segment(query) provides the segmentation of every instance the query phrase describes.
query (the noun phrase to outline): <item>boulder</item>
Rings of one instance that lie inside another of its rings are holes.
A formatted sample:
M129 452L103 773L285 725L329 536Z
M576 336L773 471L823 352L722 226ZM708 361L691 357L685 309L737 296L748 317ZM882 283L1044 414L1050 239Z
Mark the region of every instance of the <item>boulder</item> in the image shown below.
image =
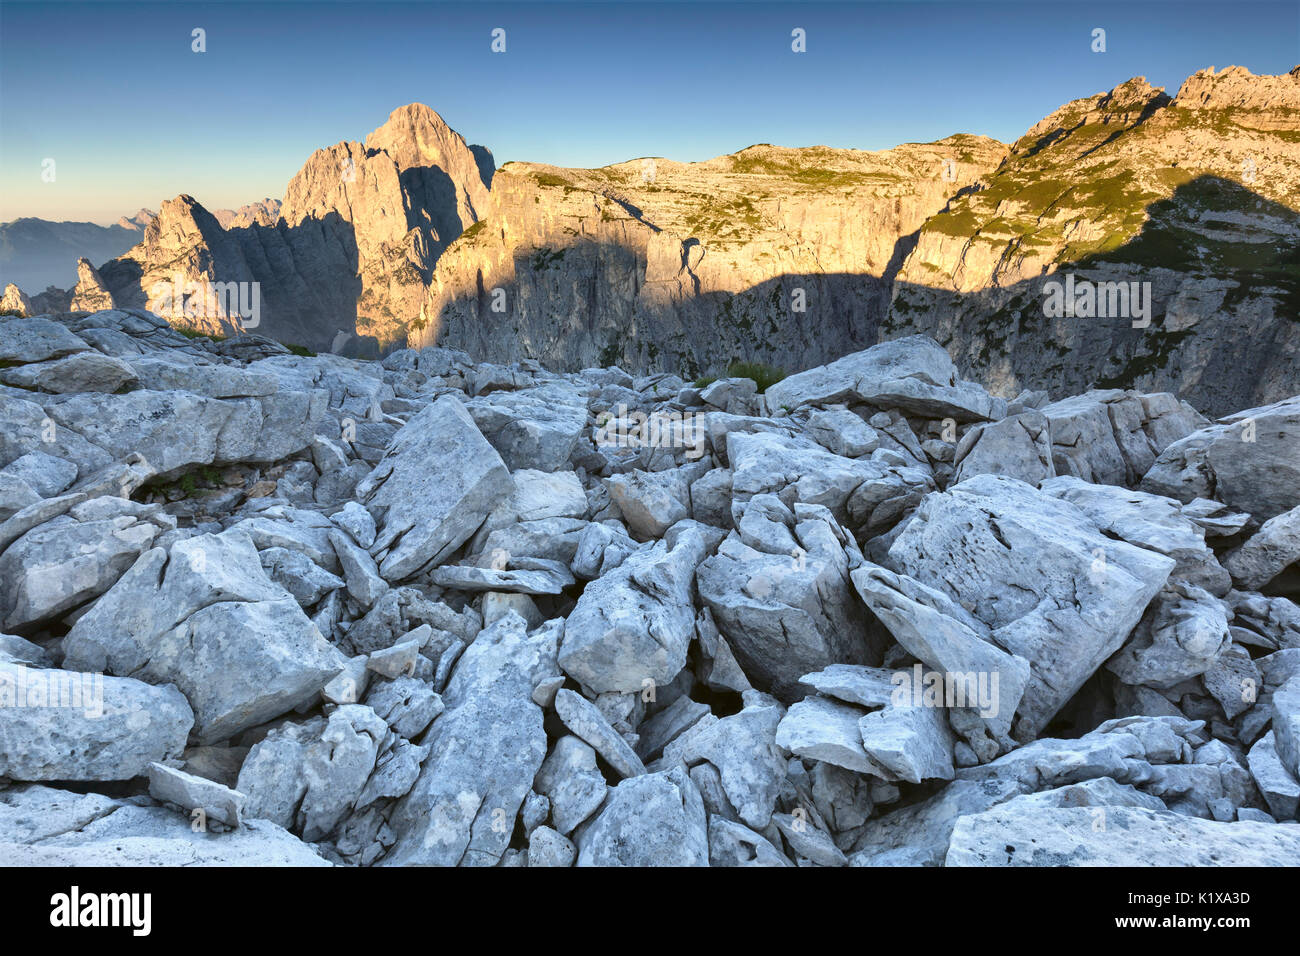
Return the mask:
M0 661L0 776L16 780L127 780L145 774L151 763L181 755L195 715L183 695L172 685L153 686L136 679L65 670L47 669Z
M888 550L889 563L897 570L963 604L988 630L993 643L1030 663L1030 678L1017 709L1018 720L1012 734L1022 741L1031 740L1087 680L1122 645L1176 565L1171 558L1108 537L1079 509L1011 478L981 474L926 498Z
M461 403L452 396L443 396L415 416L398 432L378 466L357 486L357 497L370 509L379 529L371 551L378 561L381 575L391 583L408 578L427 566L439 564L467 540L497 503L511 493L513 486L502 459L481 434Z
M670 683L685 665L688 647L694 634L693 594L696 568L711 548L711 534L706 527L689 522L679 525L674 539L644 544L619 565L587 586L565 623L559 662L565 672L596 692L641 692L647 680L659 685Z
M1034 485L1055 475L1050 428L1047 418L1037 411L1027 411L994 423L977 425L966 432L955 451L954 461L955 471L953 480L958 482L978 474L1008 475Z
M1199 429L1167 446L1142 479L1141 489L1190 503L1194 498L1210 498L1265 521L1300 505L1300 457L1295 453L1300 444L1300 395L1271 405L1242 411Z
M789 527L779 521L750 522L748 511L745 518L751 542L776 549L786 542L795 545L785 552L769 553L745 544L740 533L734 531L698 570L699 595L750 682L789 703L807 692L798 684L803 675L834 663L866 664L879 652L868 640L866 622L849 579L849 539L825 509L797 507L798 518L789 514Z
M948 866L1266 866L1300 855L1300 828L1254 823L1223 823L1138 807L1105 807L1099 812L1083 807L1021 807L1008 805L958 819L944 865Z
M1268 519L1246 542L1225 557L1224 565L1237 587L1247 590L1260 590L1290 566L1300 562L1300 505Z
M130 674L153 684L174 683L185 695L195 712L194 732L200 743L212 743L285 713L315 698L323 686L344 668L343 656L327 643L290 594L266 577L249 536L232 529L219 535L200 535L177 542L169 554L158 547L146 552L86 614L79 618L65 639L66 667Z
M396 803L390 823L397 839L384 861L384 865L495 865L508 847L517 814L547 753L542 711L531 698L532 689L542 680L559 674L555 659L559 636L558 623L528 633L523 618L510 613L480 633L457 661L442 697L446 707L423 740L430 752L412 789Z
M766 392L767 405L775 414L784 409L787 413L805 405L823 406L840 402L864 403L880 408L901 409L920 416L935 418L952 417L960 421L991 420L1005 416L1005 401L992 398L977 384L959 380L954 363L944 348L926 336L914 335L882 343L870 349L845 356L832 363L792 375L769 387Z
M668 771L625 779L611 791L604 807L599 814L578 836L578 866L670 866L709 866L709 848L706 812L698 790L681 767Z
M34 786L0 791L0 859L13 866L102 866L171 867L200 866L297 867L331 865L310 846L271 822L253 820L230 832L196 831L190 818L165 807L137 806L93 794L82 797L63 791ZM27 821L41 820L40 830L34 833Z

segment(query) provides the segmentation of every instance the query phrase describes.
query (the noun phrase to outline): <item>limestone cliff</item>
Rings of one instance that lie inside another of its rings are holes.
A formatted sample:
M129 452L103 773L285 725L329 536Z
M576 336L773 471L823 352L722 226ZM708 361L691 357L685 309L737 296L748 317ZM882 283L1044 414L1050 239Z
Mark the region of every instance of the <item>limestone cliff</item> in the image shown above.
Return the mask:
M949 210L927 222L897 276L885 337L924 332L942 341L963 368L1008 396L1027 386L1068 392L1096 385L1174 391L1211 414L1272 401L1294 392L1300 377L1300 85L1300 68L1281 76L1254 76L1240 67L1194 73L1172 99L1138 77L1106 93L1068 104L1029 130L984 187L955 201ZM1070 275L1093 282L1149 283L1149 315L1048 317L1044 285Z
M697 373L737 359L758 359L797 368L826 361L875 341L875 325L887 306L891 275L917 229L957 194L994 168L1006 152L1003 145L982 137L957 136L931 144L907 144L884 152L758 146L700 163L682 164L654 157L587 171L513 162L498 171L484 217L438 259L411 343L438 342L466 349L479 358L507 362L527 355L566 369L615 362L634 368Z
M228 334L250 325L221 297L186 294L186 287L206 289L234 282L249 300L254 282L260 302L257 332L317 349L329 348L340 331L369 342L371 351L404 342L407 324L418 316L426 283L437 255L471 223L486 200L492 169L490 152L469 145L426 106L415 104L398 109L363 143L347 141L314 153L286 187L283 203L271 199L215 215L184 194L163 204L138 245L101 268L106 284L121 305L149 308L178 324L208 333Z

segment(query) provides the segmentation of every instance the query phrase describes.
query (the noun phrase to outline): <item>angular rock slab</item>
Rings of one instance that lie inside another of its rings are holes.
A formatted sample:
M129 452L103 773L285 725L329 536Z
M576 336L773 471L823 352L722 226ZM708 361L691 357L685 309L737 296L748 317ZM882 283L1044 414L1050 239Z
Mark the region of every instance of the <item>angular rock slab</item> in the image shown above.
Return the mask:
M700 527L685 522L676 538L644 545L615 568L588 585L567 620L558 662L565 672L596 692L640 693L648 679L656 685L668 684L682 670L694 631L693 591L696 568L710 549L710 539Z
M575 692L562 688L556 693L555 704L556 713L572 733L590 745L621 777L632 777L642 775L646 772L643 764L632 748L610 724L597 707Z
M228 833L193 832L189 818L171 809L117 804L79 829L70 829L39 841L9 841L4 825L0 821L0 860L12 866L210 866L277 867L326 866L332 865L295 836L267 821L256 820Z
M709 849L706 812L699 791L681 767L669 771L626 779L613 789L599 815L578 836L578 866L660 867L709 866Z
M759 689L766 690L788 703L808 692L799 682L804 675L835 663L864 664L874 655L868 640L866 620L849 579L849 556L828 523L813 516L794 527L799 545L786 554L769 554L746 545L736 533L723 542L716 553L701 564L696 578L700 596L745 674Z
M486 516L513 493L513 483L501 457L482 435L463 406L455 397L446 395L426 407L397 432L378 466L357 487L356 495L375 517L380 529L370 551L379 561L380 573L390 582L402 580L431 564L436 565L463 544L482 523Z
M1104 807L1100 818L1093 808L1006 806L958 819L945 860L945 866L1271 866L1300 863L1300 827L1248 822L1223 823L1137 807ZM1104 820L1104 827L1097 827L1098 819Z
M751 827L762 829L768 825L785 777L786 755L776 741L778 727L784 715L783 709L769 698L763 701L750 699L747 694L747 704L740 712L718 720L700 722L665 751L690 766L704 760L716 767L725 796L742 820Z
M12 629L27 627L71 610L108 590L151 544L162 528L149 519L150 507L122 501L120 509L110 504L120 499L98 499L73 507L68 514L57 516L29 531L2 551L0 563L0 625Z
M865 713L863 709L824 698L813 696L794 703L779 724L775 740L777 746L806 759L823 761L855 772L886 777L891 776L872 762L863 747L859 723Z
M949 677L963 676L963 702L953 701L956 706L975 707L975 701L965 700L965 689L972 678L976 692L981 685L997 692L991 706L981 707L980 714L996 738L1007 734L1030 678L1030 662L1001 648L993 640L987 627L945 594L918 581L866 563L852 572L851 578L865 604L890 631L902 647L929 666ZM844 698L831 683L829 690L819 685L818 690ZM803 681L809 682L820 675L807 675ZM894 674L887 676L892 686Z
M0 662L0 776L18 780L126 780L145 774L151 763L181 755L195 718L189 704L175 686L154 686L135 679L39 668Z
M394 808L391 824L398 840L384 860L384 865L495 865L509 845L516 816L545 757L547 744L541 708L530 699L533 688L542 680L559 675L555 659L559 635L558 625L548 625L528 634L523 618L512 612L479 633L457 662L442 697L448 708L435 721L422 742L431 749L413 788Z
M1266 520L1259 530L1240 547L1226 556L1224 564L1237 586L1246 590L1260 590L1289 566L1300 562L1300 505Z
M132 675L153 684L175 683L195 710L195 735L202 744L216 742L309 702L344 666L345 658L322 637L291 595L267 578L249 536L234 528L219 535L200 535L177 542L168 553L159 548L150 549L74 626L65 639L66 667Z
M992 640L1003 649L1030 662L1031 677L1019 707L1014 736L1023 741L1032 739L1129 635L1176 565L1171 558L1107 538L1083 512L1022 482L999 476L981 475L927 497L887 552L890 565L962 604L989 629Z
M1200 429L1167 446L1141 481L1141 489L1189 503L1196 498L1212 498L1264 521L1300 505L1300 395L1271 405L1242 411Z
M1006 408L1004 400L992 398L978 384L959 380L956 367L945 349L926 336L914 335L882 343L872 348L845 356L829 364L792 375L769 387L765 393L769 409L793 410L804 405L823 405L848 401L865 403L882 408L899 409L934 418L953 417L960 421L989 420L1004 417Z

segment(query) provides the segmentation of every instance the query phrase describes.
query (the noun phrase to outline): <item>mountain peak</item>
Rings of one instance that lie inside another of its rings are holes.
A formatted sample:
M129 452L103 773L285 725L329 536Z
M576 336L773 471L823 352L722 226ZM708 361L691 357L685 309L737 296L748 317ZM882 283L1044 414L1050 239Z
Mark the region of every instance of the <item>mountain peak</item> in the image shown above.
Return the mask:
M1188 109L1214 109L1235 108L1282 114L1300 110L1300 65L1287 74L1273 75L1254 75L1247 68L1235 65L1226 67L1216 73L1214 67L1194 73L1185 80L1174 99L1174 105Z

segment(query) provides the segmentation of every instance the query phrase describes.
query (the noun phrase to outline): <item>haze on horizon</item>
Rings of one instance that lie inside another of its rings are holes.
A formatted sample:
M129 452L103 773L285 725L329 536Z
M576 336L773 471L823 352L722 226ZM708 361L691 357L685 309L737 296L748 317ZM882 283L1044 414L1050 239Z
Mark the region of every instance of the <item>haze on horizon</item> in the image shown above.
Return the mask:
M871 150L969 132L1010 142L1063 103L1110 88L1137 74L1173 94L1185 76L1209 66L1242 65L1256 74L1288 72L1297 62L1300 8L1295 2L1180 3L1160 2L1072 5L978 2L615 4L340 3L311 9L295 3L6 3L0 7L0 222L26 216L107 223L186 192L210 209L233 208L281 192L313 150L344 140L361 140L401 104L423 102L469 140L492 149L498 165L515 159L591 168L651 154L681 161L703 160L760 142L789 146L825 145ZM791 51L791 30L806 30L807 53ZM1091 51L1092 30L1106 29L1106 53ZM506 30L506 52L491 51L493 29ZM193 52L192 29L205 30L206 53ZM55 182L42 181L43 162L56 162Z

